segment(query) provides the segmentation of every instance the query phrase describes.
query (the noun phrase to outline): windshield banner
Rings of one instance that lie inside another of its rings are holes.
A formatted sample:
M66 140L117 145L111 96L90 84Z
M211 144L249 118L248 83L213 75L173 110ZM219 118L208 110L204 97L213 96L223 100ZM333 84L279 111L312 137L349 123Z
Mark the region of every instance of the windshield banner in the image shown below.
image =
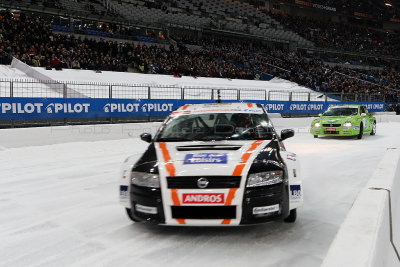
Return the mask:
M173 99L103 99L81 98L18 98L0 97L0 120L19 119L46 119L69 118L135 117L158 116L162 117L168 115L177 108L186 104L215 103L214 100ZM328 102L306 101L222 101L223 103L236 102L256 102L264 105L268 113L299 114L322 113L331 105L340 104L364 104L370 112L374 112L385 111L385 102Z

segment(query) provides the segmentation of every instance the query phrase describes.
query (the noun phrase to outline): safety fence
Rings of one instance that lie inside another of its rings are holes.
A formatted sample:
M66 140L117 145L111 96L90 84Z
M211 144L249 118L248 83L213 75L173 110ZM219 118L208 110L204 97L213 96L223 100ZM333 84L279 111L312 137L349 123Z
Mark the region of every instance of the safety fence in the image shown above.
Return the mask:
M94 82L90 83L28 80L0 80L0 127L28 126L81 123L93 123L153 120L161 120L175 109L185 104L206 103L215 102L219 99L223 102L233 102L244 101L262 103L270 113L280 113L284 115L293 115L317 114L323 112L328 106L333 104L354 102L367 105L369 111L385 111L385 95L355 95L292 90L277 90L273 88L222 88L199 86L154 85L144 84L111 84Z
M242 100L295 101L329 101L333 100L342 101L373 101L394 102L398 101L399 95L374 93L358 93L318 92L310 90L287 90L275 88L229 88L209 86L188 86L166 85L142 84L113 83L91 82L56 81L52 80L46 81L40 81L32 79L0 79L0 97L62 98L104 98L127 99L202 99L213 100L219 98L223 100Z

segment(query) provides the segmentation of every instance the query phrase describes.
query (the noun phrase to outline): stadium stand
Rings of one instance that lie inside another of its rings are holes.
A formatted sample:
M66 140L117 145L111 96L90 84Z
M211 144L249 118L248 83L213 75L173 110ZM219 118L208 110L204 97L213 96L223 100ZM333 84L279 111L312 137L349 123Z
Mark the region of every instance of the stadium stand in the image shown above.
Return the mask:
M92 15L122 16L132 23L125 25L114 23L85 23L80 19L78 24L65 23L61 23L59 17L20 12L13 14L3 10L1 19L2 39L0 47L1 64L8 64L10 54L30 65L60 69L67 68L120 71L131 70L146 73L168 74L178 77L182 75L246 79L269 79L274 76L293 81L317 91L336 92L397 94L399 77L398 39L397 35L380 30L343 23L312 19L274 12L269 12L252 4L226 0L212 1L175 0L150 2L137 0L133 1L72 1L60 0L48 1L35 1L39 5L70 11L74 14L85 12ZM138 31L135 22L161 24L170 28L165 36L152 30ZM183 30L174 30L174 24L184 24L193 27ZM293 43L297 49L288 49ZM332 2L318 1L327 5ZM198 32L199 27L203 29L202 34ZM314 42L319 48L313 48ZM276 42L265 42L272 39ZM249 35L233 35L243 33Z
M278 13L274 14L271 13L271 16L283 23L286 27L291 29L314 43L319 47L336 49L354 52L370 53L400 57L400 36L396 34L392 34L384 31L380 31L371 28L354 25L347 23L336 23L328 21L318 20Z
M290 30L284 30L282 25L265 13L260 11L250 4L236 1L214 0L213 1L207 0L196 1L190 0L184 0L172 1L156 1L152 2L142 1L127 2L119 1L112 1L110 4L114 10L124 16L128 19L143 22L159 24L173 24L188 25L196 28L203 27L217 28L217 29L250 34L261 36L268 36L268 38L295 42L303 46L313 46L312 42L309 41Z

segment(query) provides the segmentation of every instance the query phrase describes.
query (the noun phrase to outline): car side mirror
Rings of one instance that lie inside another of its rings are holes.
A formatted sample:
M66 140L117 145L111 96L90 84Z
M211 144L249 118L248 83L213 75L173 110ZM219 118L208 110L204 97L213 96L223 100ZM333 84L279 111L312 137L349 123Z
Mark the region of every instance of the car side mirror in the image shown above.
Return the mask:
M152 137L150 133L142 133L140 136L141 140L142 140L148 143L151 143L152 139Z
M366 113L361 113L360 117L361 116L366 116Z
M318 116L320 117L324 114L321 113L319 113Z
M281 140L284 140L294 136L294 130L292 129L285 129L281 131Z

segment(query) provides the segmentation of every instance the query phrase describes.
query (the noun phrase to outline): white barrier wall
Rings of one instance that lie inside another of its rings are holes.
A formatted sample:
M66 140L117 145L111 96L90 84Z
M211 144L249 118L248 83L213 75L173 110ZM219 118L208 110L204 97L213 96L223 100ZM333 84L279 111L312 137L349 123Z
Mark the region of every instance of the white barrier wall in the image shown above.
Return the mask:
M44 145L69 142L82 141L89 141L112 140L137 137L142 133L147 132L154 134L157 130L161 123L159 122L151 123L137 123L115 124L79 125L45 127L31 128L23 128L16 131L13 129L1 129L0 134L0 147L14 147ZM317 117L295 118L281 118L280 114L270 114L271 119L275 128L279 132L283 129L288 128L288 125L295 130L296 134L309 134L311 122ZM380 121L389 122L400 121L400 116L392 115L375 115L378 121L377 128L377 135L381 135L380 128ZM26 132L29 132L29 139L26 138Z
M161 124L160 122L153 122L149 123L137 123L115 124L78 125L43 127L32 128L2 129L0 131L0 151L2 148L10 148L30 146L37 146L73 142L113 140L132 138L138 138L141 133L150 133L154 135Z
M398 253L400 245L400 148L388 148L387 152L367 185L359 194L344 222L341 226L334 240L322 265L324 267L343 266L362 267L389 267L400 266L400 259Z
M52 81L52 83L46 83L47 86L53 91L61 96L62 96L66 93L68 94L66 95L72 95L77 98L87 98L87 96L67 87L66 90L68 91L64 93L64 86L63 84L56 81L50 77L40 72L36 69L15 58L12 59L11 66L13 68L15 68L26 74L28 77L33 78L40 81L46 81L48 82ZM47 95L45 94L45 96L49 96ZM42 93L43 95L43 92L39 92Z

